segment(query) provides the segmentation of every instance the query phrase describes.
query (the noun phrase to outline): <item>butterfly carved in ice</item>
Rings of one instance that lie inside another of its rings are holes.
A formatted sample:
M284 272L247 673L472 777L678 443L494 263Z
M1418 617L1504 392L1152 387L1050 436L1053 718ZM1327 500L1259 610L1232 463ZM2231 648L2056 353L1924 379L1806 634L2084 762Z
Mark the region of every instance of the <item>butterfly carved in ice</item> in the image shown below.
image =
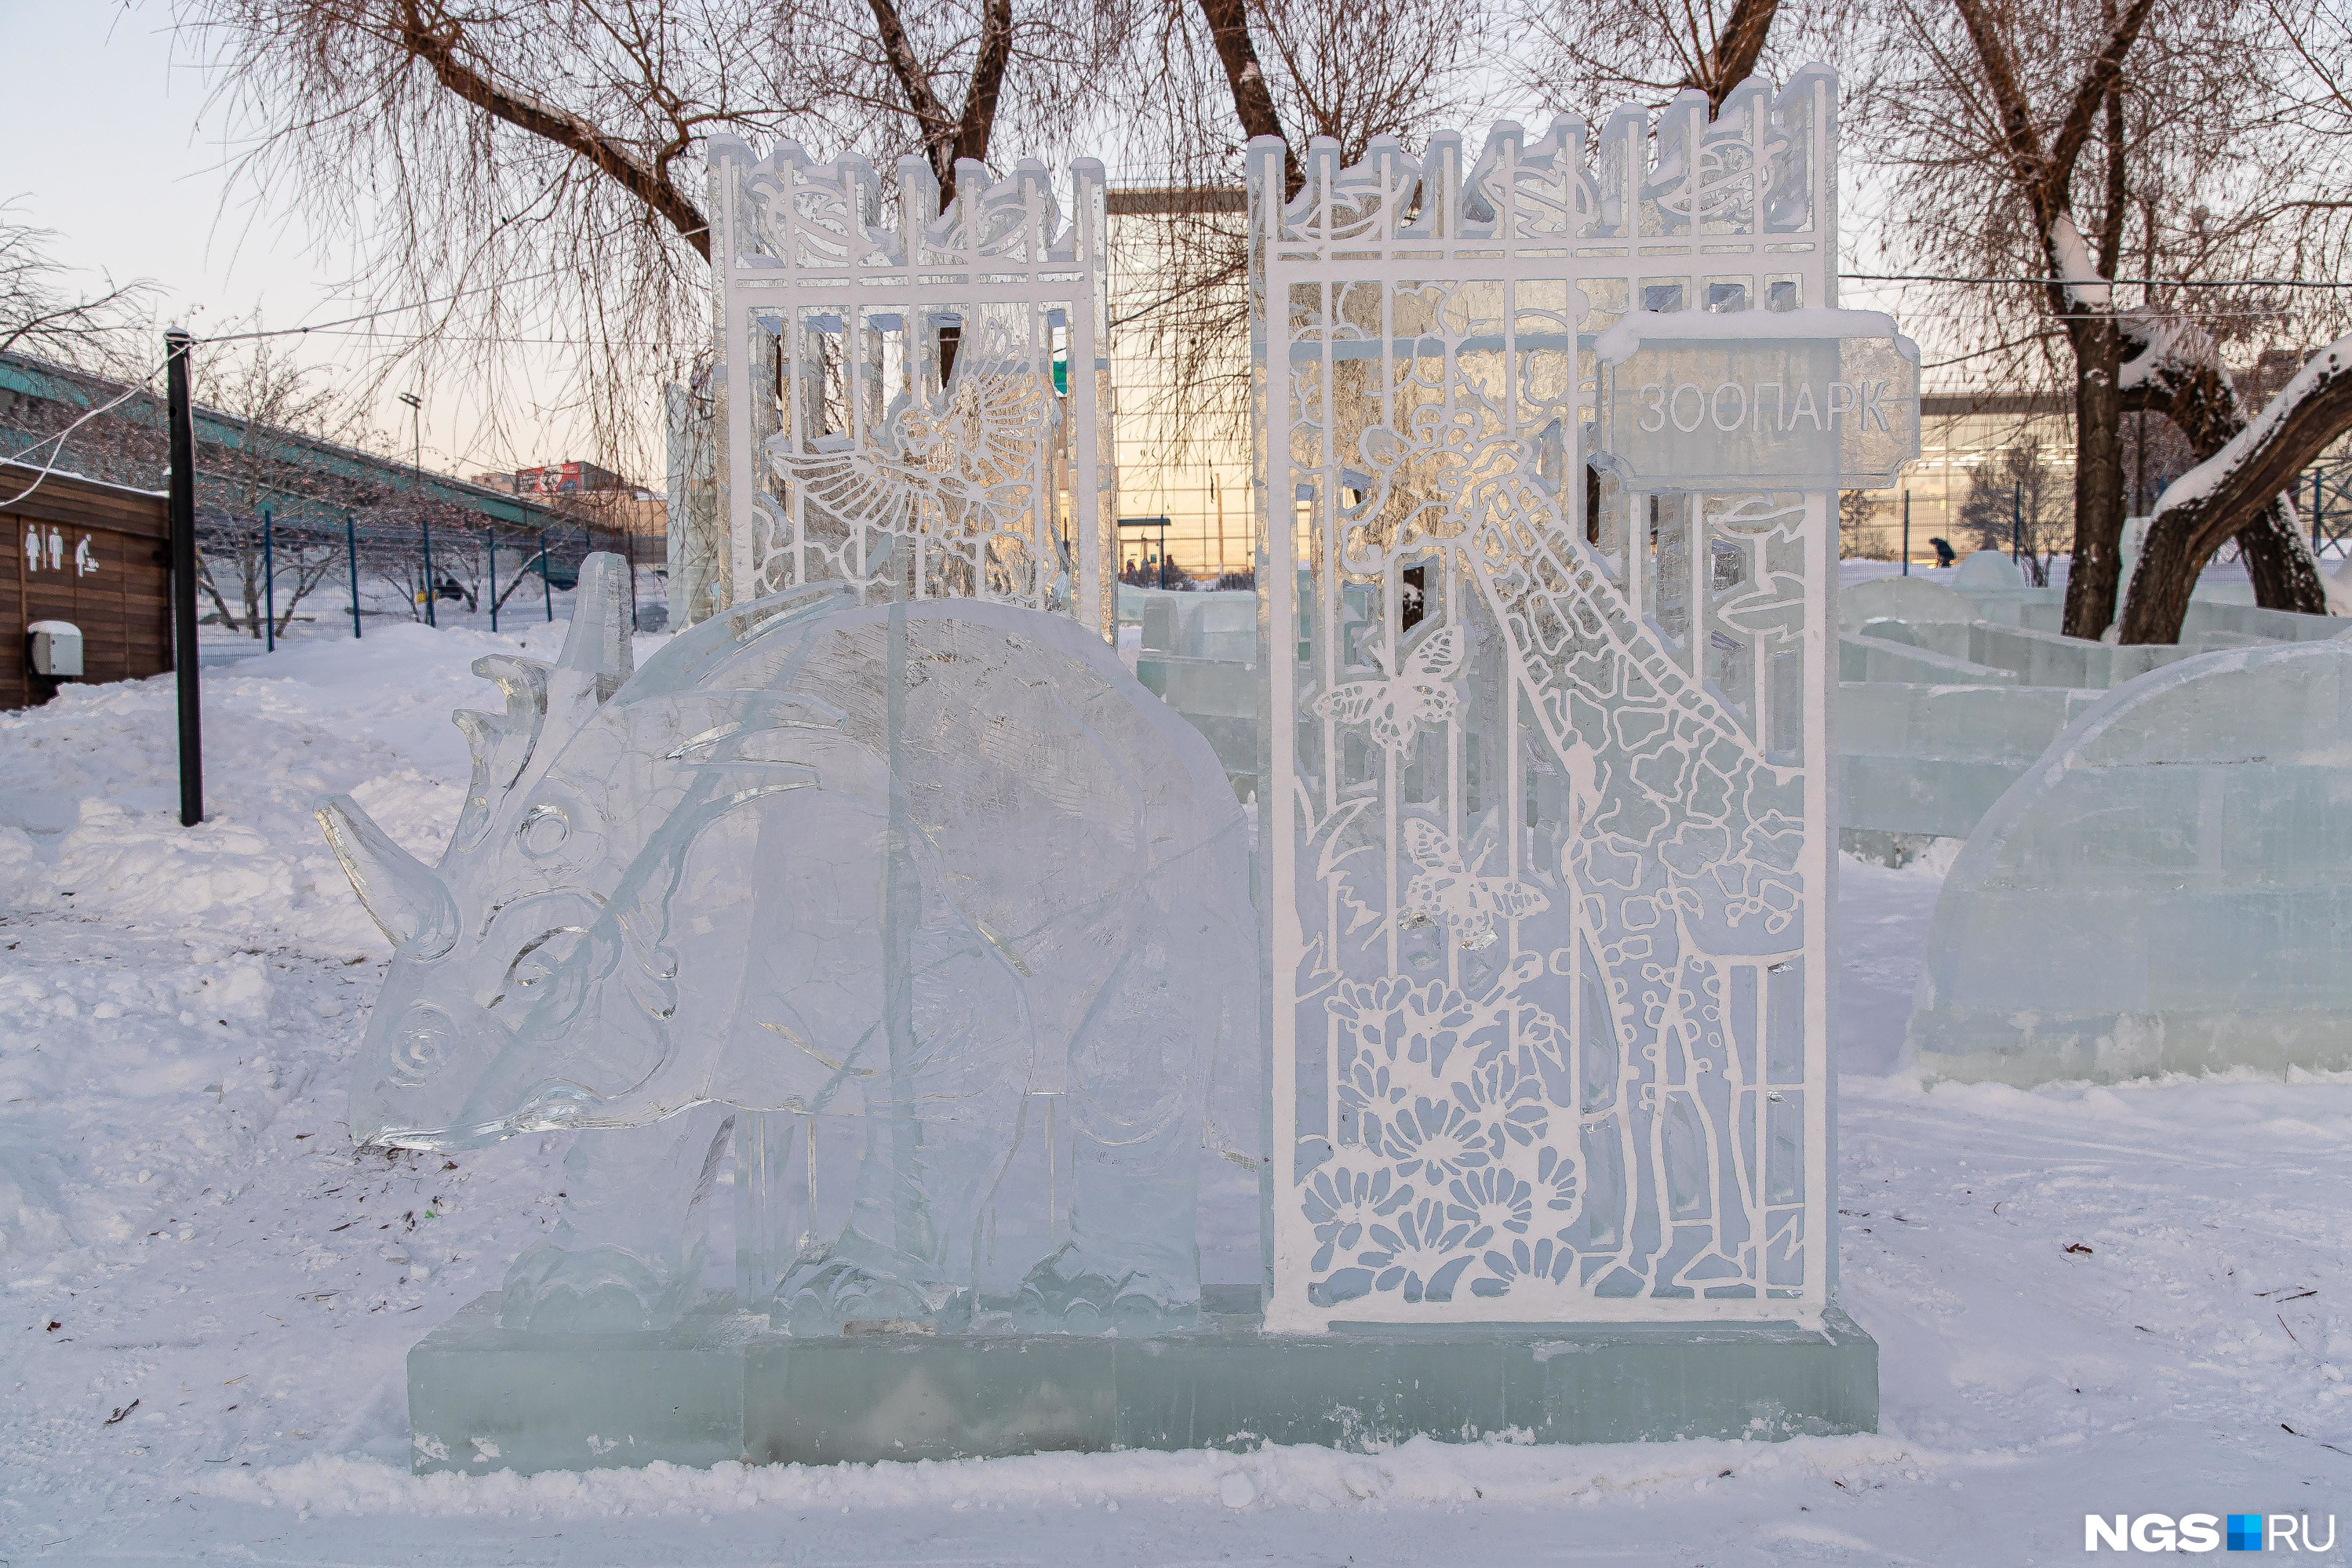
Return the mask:
M1366 723L1373 738L1382 746L1403 751L1411 747L1422 724L1442 724L1451 719L1457 706L1457 693L1451 682L1463 659L1463 634L1458 627L1449 626L1428 634L1404 653L1402 668L1393 664L1386 645L1375 645L1371 651L1384 678L1340 685L1317 700L1313 709L1320 716L1335 716L1344 724Z
M1442 917L1451 925L1463 947L1477 951L1496 940L1496 919L1514 920L1547 910L1549 896L1538 887L1513 876L1481 875L1486 853L1468 864L1453 837L1430 821L1415 818L1402 822L1402 837L1406 854L1422 869L1410 880L1402 902L1405 918L1416 924Z

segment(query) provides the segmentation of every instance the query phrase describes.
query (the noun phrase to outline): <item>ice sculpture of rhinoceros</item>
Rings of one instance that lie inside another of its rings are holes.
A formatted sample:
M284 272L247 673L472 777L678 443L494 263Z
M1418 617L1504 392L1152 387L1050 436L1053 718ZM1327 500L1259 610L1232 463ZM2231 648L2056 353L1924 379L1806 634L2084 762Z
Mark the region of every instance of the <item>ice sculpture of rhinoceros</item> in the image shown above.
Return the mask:
M874 1327L1146 1328L1186 1322L1199 1300L1193 1206L1203 1134L1255 1145L1206 1117L1213 1081L1226 1075L1226 1105L1253 1103L1257 990L1244 818L1208 745L1129 675L1109 648L1063 617L964 600L862 607L844 590L809 587L742 606L677 636L634 673L619 561L591 556L559 663L493 655L475 666L504 690L505 714L457 713L474 752L469 794L437 871L404 853L346 797L321 801L318 814L362 900L396 947L352 1085L351 1128L360 1143L456 1150L535 1130L584 1130L567 1162L565 1222L509 1270L500 1315L510 1327L656 1326L683 1312L703 1268L700 1208L737 1114L758 1113L761 1154L738 1159L738 1181L767 1183L795 1219L772 1264L774 1316L797 1333Z

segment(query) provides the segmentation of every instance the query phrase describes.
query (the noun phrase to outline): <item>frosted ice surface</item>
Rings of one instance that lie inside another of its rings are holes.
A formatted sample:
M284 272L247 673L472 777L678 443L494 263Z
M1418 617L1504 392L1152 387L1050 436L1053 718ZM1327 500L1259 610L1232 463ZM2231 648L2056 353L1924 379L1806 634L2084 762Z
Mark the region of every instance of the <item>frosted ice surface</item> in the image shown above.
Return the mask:
M1989 591L2020 589L2026 586L2021 568L2006 552L1996 549L1979 549L1970 553L1960 564L1952 580L1952 588L1962 594Z
M403 854L345 798L321 803L327 832L397 950L352 1082L351 1124L361 1141L455 1149L530 1130L578 1128L565 1225L509 1273L502 1315L510 1327L638 1327L676 1319L702 1263L698 1212L730 1135L761 1199L744 1245L776 1320L801 1333L881 1322L902 1328L1149 1329L1189 1322L1198 1301L1194 1185L1203 1138L1246 1160L1257 1155L1257 979L1243 815L1208 745L1126 673L1110 649L1065 616L965 600L858 607L853 590L814 585L735 608L677 637L632 674L618 560L592 555L560 663L493 656L476 666L505 689L504 715L459 715L476 758L467 803L437 872Z
M1840 590L1838 601L1841 630L1860 632L1868 621L1889 619L1910 623L1966 623L1978 618L1975 609L1963 596L1942 584L1921 578L1898 576L1875 579Z
M2352 644L2332 641L2194 655L2115 689L2081 715L1986 815L1953 866L1937 904L1908 1036L1927 1076L2029 1082L2227 1068L2351 1068L2352 970L2342 959L2352 907Z
M1874 680L1849 684L1842 691L1839 721L1841 828L1963 839L2046 748L2071 718L2087 708L2101 694L2052 687Z
M1634 311L1599 335L1594 347L1600 368L1596 457L1624 481L1718 486L1874 487L1891 483L1918 451L1918 353L1891 319L1879 312L1813 308L1795 311Z

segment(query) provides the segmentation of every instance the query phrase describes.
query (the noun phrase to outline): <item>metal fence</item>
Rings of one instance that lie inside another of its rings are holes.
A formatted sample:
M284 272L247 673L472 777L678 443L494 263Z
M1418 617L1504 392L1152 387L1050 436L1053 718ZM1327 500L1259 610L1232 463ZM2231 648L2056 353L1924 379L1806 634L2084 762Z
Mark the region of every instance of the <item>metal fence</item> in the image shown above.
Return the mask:
M629 563L637 630L660 630L667 624L665 539L569 517L538 528L406 510L360 510L297 499L245 515L205 507L198 514L200 614L206 625L253 637L269 647L291 632L341 629L362 638L369 623L401 621L507 631L564 615L584 557L598 550L620 555Z
M2315 555L2323 556L2331 552L2340 559L2352 553L2352 461L2318 465L2305 472L2292 497L2305 512L2311 529L2311 542Z

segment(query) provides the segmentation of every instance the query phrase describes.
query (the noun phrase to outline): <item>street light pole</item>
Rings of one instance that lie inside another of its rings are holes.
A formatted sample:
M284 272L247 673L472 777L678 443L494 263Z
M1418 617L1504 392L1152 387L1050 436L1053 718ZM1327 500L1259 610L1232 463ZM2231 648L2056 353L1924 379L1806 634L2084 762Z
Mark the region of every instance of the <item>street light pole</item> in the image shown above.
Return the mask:
M428 626L437 626L436 611L437 589L432 567L429 519L425 515L421 493L421 399L414 392L403 392L397 397L412 411L413 454L412 495L417 506L423 541L423 573L425 580L425 618Z

